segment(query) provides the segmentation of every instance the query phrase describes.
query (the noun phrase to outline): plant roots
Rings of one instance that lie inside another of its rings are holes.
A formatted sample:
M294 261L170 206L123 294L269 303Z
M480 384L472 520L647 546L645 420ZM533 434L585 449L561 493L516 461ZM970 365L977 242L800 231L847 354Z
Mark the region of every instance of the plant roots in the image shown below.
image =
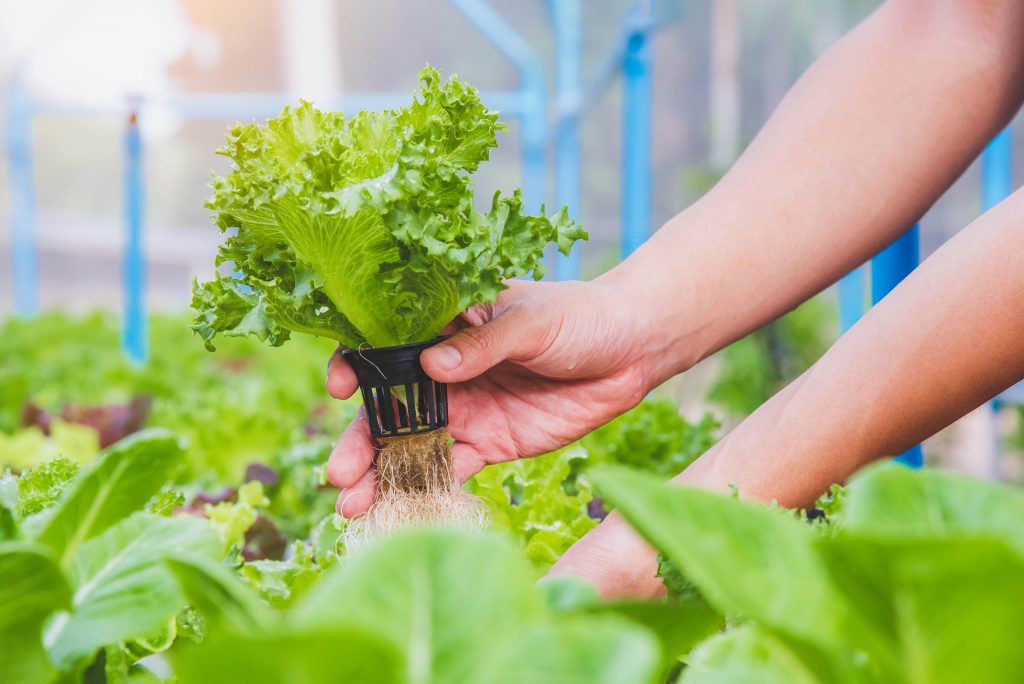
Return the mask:
M478 498L462 490L453 472L450 445L450 434L444 428L430 432L405 436L380 438L375 460L378 487L374 502L365 514L352 520L345 530L345 547L351 550L373 539L398 530L421 526L442 525L479 529L485 526L488 517L486 508Z

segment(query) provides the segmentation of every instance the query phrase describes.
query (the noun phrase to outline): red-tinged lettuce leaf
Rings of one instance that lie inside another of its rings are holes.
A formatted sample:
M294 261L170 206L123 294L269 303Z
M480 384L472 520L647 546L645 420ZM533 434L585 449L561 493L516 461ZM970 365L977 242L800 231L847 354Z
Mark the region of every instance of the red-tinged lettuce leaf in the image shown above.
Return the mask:
M574 241L587 235L563 210L551 217L527 215L519 191L508 197L495 195L490 212L475 209L470 175L497 145L498 113L484 106L475 90L454 78L445 81L429 66L420 73L422 87L407 108L376 113L364 111L350 118L335 112L323 112L304 102L262 125L252 124L232 128L220 153L233 160L232 172L213 180L214 195L208 204L225 236L216 263L231 262L236 275L194 285L195 330L209 346L215 334L252 335L280 346L294 332L330 337L350 346L388 346L432 339L457 314L475 303L494 301L505 279L530 273L539 278L544 247L552 241L566 254Z

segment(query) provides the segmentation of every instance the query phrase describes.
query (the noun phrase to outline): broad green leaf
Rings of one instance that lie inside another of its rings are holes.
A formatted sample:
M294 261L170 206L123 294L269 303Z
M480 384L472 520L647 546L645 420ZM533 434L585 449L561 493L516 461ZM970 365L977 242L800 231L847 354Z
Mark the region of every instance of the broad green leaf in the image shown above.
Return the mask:
M840 599L812 542L817 538L811 530L785 512L700 490L670 485L626 469L608 467L591 474L596 487L646 539L676 563L696 583L711 604L726 613L748 617L807 641L834 645L840 642L841 625L848 618L846 605Z
M747 624L712 637L696 648L679 682L683 684L830 684L808 670L804 663L777 637L753 624Z
M483 672L469 681L485 684L627 684L654 683L659 670L661 656L657 641L649 632L626 620L611 616L580 616L533 626L520 633L505 636L506 649L498 648L500 655L487 664Z
M241 582L235 573L221 564L195 557L180 557L170 556L165 562L180 586L189 604L200 611L210 624L226 627L238 634L266 627L272 623L273 615L258 599L255 592Z
M50 681L55 672L48 660L42 644L42 623L52 612L68 607L71 593L65 578L46 547L20 542L2 542L0 546L0 682L17 682L21 684Z
M683 603L644 601L614 601L594 607L591 612L595 614L614 614L628 619L646 628L657 637L661 648L663 670L667 671L682 657L687 655L697 644L722 629L724 622L722 616L704 600L698 597Z
M183 451L178 439L167 431L153 429L138 433L117 443L86 469L66 488L54 506L26 522L26 531L37 541L50 547L57 554L61 567L69 568L83 544L135 511L141 509L172 475L181 462Z
M298 629L346 627L358 628L377 635L393 644L403 656L405 677L411 683L481 681L482 673L494 665L485 654L496 644L511 638L525 625L543 618L546 613L541 596L534 586L529 568L514 547L502 537L453 531L419 531L386 539L357 553L324 579L295 606L294 623Z
M987 482L957 474L931 470L917 471L889 464L868 468L856 476L849 487L843 515L847 530L858 535L893 540L938 539L969 535L1003 540L1024 557L1024 493L1013 487Z
M1013 597L1024 596L1024 562L1014 550L1000 541L983 538L885 542L848 536L829 546L831 569L846 597L857 610L868 617L864 627L849 632L850 645L859 650L866 670L878 673L876 681L940 684L975 681L980 682L1024 681L1024 654L1016 637L1024 631L1024 614Z
M185 646L172 654L174 669L180 684L209 684L213 682L239 682L266 684L327 684L332 683L401 684L406 681L400 674L400 659L392 647L362 630L355 628L326 628L313 631L295 632L281 629L262 635L242 635L218 634L197 645Z
M586 612L553 615L544 605L541 593L530 580L531 572L513 546L503 537L454 531L422 530L380 541L342 564L297 606L292 622L297 631L347 625L359 627L389 641L402 656L405 681L413 683L599 682L650 682L659 670L661 655L656 638L639 624L616 615L597 615Z
M82 545L71 572L74 589L71 611L58 617L47 628L45 641L54 663L66 668L80 662L103 646L151 635L161 630L174 615L184 607L184 598L176 580L163 562L171 555L215 559L223 549L216 534L204 520L188 517L166 518L138 512Z
M538 582L538 586L543 592L546 603L551 610L557 613L568 613L601 605L600 594L595 586L581 578L569 575L560 575L556 576L547 576Z

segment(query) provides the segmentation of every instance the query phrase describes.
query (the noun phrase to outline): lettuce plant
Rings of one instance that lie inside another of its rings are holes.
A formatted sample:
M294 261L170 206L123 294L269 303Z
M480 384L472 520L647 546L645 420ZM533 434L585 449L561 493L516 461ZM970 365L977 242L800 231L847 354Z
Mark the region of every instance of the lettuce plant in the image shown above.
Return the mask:
M231 263L235 274L194 285L193 306L198 313L193 328L209 347L216 334L256 336L278 346L295 331L335 339L349 347L397 345L432 340L453 317L473 304L492 301L503 288L503 279L531 273L542 278L541 258L548 242L555 242L564 254L586 233L561 210L552 217L527 214L518 189L510 196L495 195L487 212L477 210L470 176L497 145L496 133L505 129L496 111L486 108L473 88L453 78L444 83L439 73L429 65L420 74L421 88L408 107L376 113L363 111L353 117L319 110L306 101L262 125L250 124L233 127L219 153L233 161L231 172L213 180L214 195L208 203L225 238L217 257L217 264Z

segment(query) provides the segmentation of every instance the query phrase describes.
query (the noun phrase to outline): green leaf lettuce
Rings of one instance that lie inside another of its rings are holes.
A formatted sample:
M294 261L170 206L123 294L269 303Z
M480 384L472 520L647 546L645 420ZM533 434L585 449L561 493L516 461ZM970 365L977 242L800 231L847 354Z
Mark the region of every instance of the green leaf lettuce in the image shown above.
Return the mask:
M552 241L566 254L575 240L587 235L563 210L551 217L526 215L520 192L507 197L496 194L487 213L476 210L470 176L497 145L495 133L504 129L496 112L483 105L475 89L451 77L447 82L429 65L420 73L421 89L408 107L379 113L361 112L352 117L316 109L306 101L264 124L239 125L229 132L227 144L218 151L234 163L229 174L213 179L214 195L208 203L225 238L217 257L218 265L231 262L236 275L194 285L193 306L198 312L193 328L209 346L215 334L253 335L279 346L295 331L333 338L350 347L399 345L433 339L458 313L477 303L493 301L504 287L503 279L531 273L539 279L544 248Z

